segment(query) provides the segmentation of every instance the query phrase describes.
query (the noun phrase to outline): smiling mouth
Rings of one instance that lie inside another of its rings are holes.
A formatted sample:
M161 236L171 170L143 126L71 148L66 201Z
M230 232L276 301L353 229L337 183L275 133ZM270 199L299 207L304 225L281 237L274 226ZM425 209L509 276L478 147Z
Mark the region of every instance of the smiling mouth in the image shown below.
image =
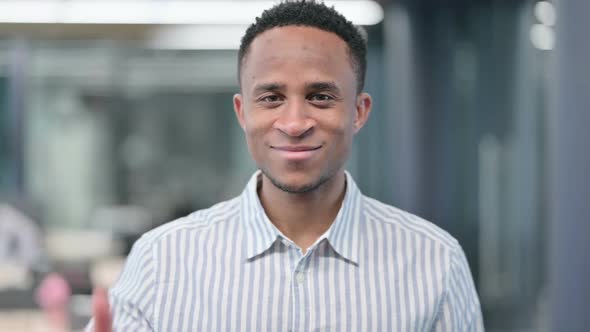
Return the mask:
M305 160L311 158L318 150L322 148L320 144L319 146L271 146L272 149L276 151L284 158L288 160L299 161Z
M290 152L301 152L312 151L317 150L321 148L321 144L320 146L271 146L271 148L281 151Z

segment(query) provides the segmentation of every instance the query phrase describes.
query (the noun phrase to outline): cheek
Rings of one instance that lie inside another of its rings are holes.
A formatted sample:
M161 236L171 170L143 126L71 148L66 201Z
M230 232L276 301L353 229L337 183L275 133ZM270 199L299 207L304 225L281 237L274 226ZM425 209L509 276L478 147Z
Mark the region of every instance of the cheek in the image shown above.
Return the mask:
M347 113L345 117L340 114L333 114L328 118L324 119L323 123L325 128L332 136L337 137L341 140L344 140L348 141L350 136L354 135L354 118ZM348 111L342 110L343 113Z
M245 128L248 133L253 134L263 130L267 130L270 126L271 127L274 120L274 114L270 112L253 108L245 113L244 122Z
M256 153L257 150L264 148L264 139L265 131L263 128L246 125L245 135L249 150L253 153Z
M348 155L352 147L352 143L354 135L354 119L349 116L345 117L340 117L334 121L328 122L330 125L325 127L332 141L332 148L333 153L340 156L344 155Z
M244 130L248 141L258 145L264 145L264 143L272 132L275 119L274 115L268 112L264 112L256 110L253 110L245 119L244 126L245 126ZM259 149L262 146L258 146Z

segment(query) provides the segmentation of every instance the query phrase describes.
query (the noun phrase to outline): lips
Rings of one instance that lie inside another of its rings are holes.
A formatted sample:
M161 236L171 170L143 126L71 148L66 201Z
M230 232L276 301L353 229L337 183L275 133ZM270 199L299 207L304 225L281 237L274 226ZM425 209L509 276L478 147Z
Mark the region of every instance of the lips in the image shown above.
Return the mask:
M301 161L312 158L315 153L322 147L321 145L317 146L303 145L287 145L283 146L271 146L271 148L280 154L280 156L288 160L297 161Z
M280 151L295 152L297 152L312 151L321 148L321 146L273 146L271 147Z

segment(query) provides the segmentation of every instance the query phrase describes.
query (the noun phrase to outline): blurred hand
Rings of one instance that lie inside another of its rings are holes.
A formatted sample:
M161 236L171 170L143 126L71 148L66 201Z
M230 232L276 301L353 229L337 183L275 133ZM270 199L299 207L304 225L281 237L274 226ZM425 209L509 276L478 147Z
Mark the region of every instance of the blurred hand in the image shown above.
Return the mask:
M93 293L92 304L93 308L94 324L94 332L112 332L112 321L111 317L107 291L102 288L95 288Z

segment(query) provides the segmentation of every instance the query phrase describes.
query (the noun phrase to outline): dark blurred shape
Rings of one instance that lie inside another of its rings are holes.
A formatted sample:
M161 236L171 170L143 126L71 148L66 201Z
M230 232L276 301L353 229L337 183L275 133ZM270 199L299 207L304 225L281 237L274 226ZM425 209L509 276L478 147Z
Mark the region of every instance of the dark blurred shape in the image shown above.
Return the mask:
M40 229L34 221L13 206L5 203L0 202L0 264L21 264L31 269L39 262L41 255L41 233Z
M32 288L47 267L42 250L41 230L38 224L16 206L26 206L22 200L9 199L4 197L5 202L0 202L0 309L5 308L15 309L20 308L29 308L34 306Z

